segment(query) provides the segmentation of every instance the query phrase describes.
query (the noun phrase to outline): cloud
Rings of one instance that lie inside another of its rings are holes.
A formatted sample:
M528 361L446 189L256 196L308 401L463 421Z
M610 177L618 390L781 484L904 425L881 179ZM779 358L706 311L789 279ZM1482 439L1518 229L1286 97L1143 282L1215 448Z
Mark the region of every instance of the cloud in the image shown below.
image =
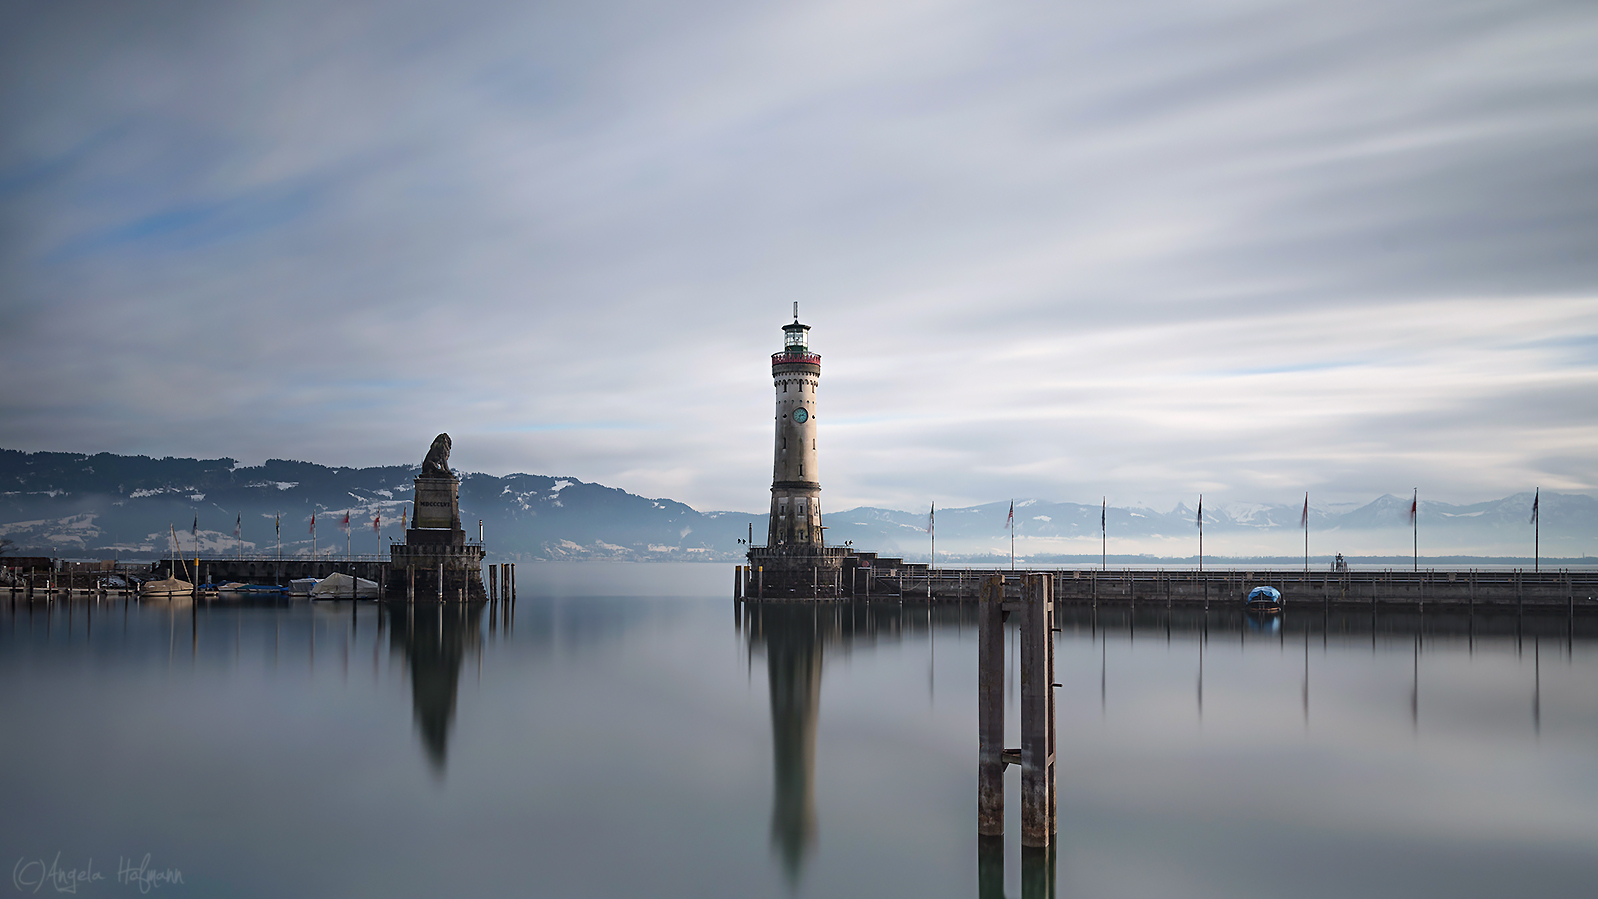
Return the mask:
M720 4L123 4L14 6L0 35L0 317L7 323L0 419L12 448L302 458L346 466L415 461L438 430L449 430L467 467L570 475L714 508L763 508L770 436L765 358L796 299L826 360L820 420L828 507L986 501L1011 494L1169 503L1198 491L1266 502L1303 489L1362 498L1421 483L1440 497L1478 498L1537 484L1592 491L1598 294L1597 17L1586 3L1168 3L1056 9L1018 3L724 5Z

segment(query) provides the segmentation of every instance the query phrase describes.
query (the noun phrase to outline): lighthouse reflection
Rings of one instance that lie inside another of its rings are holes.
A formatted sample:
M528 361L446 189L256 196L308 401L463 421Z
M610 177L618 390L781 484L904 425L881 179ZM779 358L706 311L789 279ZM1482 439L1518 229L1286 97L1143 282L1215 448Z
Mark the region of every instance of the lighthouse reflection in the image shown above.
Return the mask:
M751 653L762 650L766 658L773 737L774 788L771 839L790 884L797 884L817 838L814 790L815 749L824 643L841 635L833 624L832 608L823 620L819 603L760 603L747 605L746 621Z
M453 725L460 674L467 657L481 650L481 621L484 607L483 603L440 603L414 604L389 602L382 605L389 630L391 649L401 652L406 660L412 685L414 717L418 725L423 746L435 775L442 777L446 767L449 735Z
M848 653L872 646L925 640L930 664L934 654L933 630L971 631L975 625L974 604L902 606L897 600L890 602L747 601L736 607L737 622L747 643L750 669L763 654L766 664L772 732L773 793L770 840L790 886L796 887L818 842L818 818L815 795L817 730L820 712L823 663L828 653ZM933 699L934 687L929 666L928 701Z

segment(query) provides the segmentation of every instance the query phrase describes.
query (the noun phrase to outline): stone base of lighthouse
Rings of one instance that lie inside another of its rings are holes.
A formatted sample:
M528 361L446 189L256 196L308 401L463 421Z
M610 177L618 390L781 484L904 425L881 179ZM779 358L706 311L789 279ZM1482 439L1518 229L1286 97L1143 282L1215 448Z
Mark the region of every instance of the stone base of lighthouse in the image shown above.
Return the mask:
M748 554L749 566L749 585L745 595L752 599L808 599L848 595L850 591L843 572L845 559L852 554L845 547L824 547L807 544L752 547Z

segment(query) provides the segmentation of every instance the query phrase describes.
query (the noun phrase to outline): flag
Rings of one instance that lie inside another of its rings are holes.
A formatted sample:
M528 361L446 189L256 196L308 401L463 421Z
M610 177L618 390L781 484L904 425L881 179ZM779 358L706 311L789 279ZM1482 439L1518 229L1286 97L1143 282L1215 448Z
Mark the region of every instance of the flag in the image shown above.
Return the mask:
M1411 507L1408 513L1408 523L1413 524L1416 522L1418 510L1418 489L1413 499Z
M406 529L407 516L406 514L407 510L407 506L402 505L402 530Z
M275 533L280 539L281 533L281 528L280 513L275 516Z
M1534 497L1534 502L1532 507L1530 519L1528 523L1537 523L1539 519L1540 488L1539 487Z
M929 534L934 532L933 527L934 529L935 504L930 506L929 507L929 519L927 531Z
M193 536L197 537L197 513L192 524L191 532Z
M236 517L236 521L234 535L236 537L240 536L241 528L241 512Z
M381 516L379 511L373 519L373 528L375 533L381 533L381 528L380 524Z
M309 533L314 536L315 534L316 519L316 515L314 510L310 520Z
M1103 498L1101 506L1101 532L1106 531L1107 509L1107 498Z
M1014 504L1012 499L1007 519L1006 528L1009 529L1013 529L1013 516Z
M1202 527L1202 494L1199 499L1197 512L1195 521L1198 526Z
M340 527L345 530L348 531L350 527L350 512L347 510L341 522Z
M1301 517L1301 527L1306 528L1308 527L1309 520L1308 516L1309 512L1308 503L1308 496L1306 492L1306 496Z

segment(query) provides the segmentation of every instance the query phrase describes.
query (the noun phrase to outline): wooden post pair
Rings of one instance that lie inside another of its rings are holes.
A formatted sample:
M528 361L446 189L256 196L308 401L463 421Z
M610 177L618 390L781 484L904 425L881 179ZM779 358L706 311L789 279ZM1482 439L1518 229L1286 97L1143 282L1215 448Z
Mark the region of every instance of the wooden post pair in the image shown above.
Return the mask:
M1028 848L1049 848L1057 831L1056 758L1054 683L1054 619L1053 580L1048 574L1026 574L1021 577L1022 596L1019 601L1005 602L1003 575L990 576L982 583L979 608L979 736L978 831L980 836L1003 836L1004 799L1003 774L1009 763L1022 766L1022 846ZM1011 611L1020 611L1021 719L1021 746L1017 750L1004 748L1004 683L1005 675L1004 624Z

